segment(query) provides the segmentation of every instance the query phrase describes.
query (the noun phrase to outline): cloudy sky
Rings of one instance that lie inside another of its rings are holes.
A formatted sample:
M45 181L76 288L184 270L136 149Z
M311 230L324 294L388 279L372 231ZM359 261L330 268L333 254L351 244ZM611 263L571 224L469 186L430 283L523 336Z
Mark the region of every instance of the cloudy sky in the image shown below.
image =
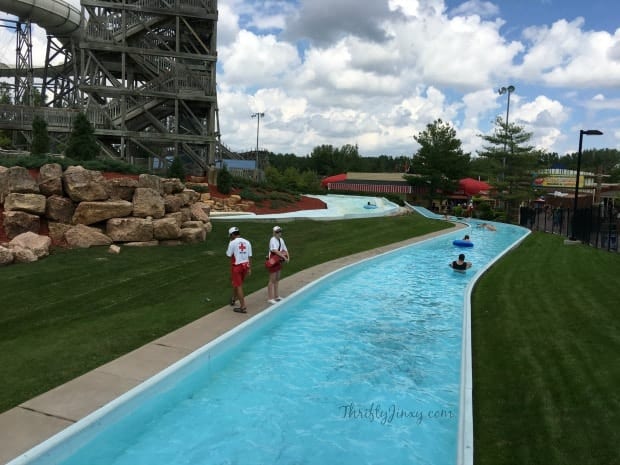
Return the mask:
M584 148L620 148L620 3L616 0L498 0L494 2L476 0L218 0L218 103L222 141L234 151L252 150L256 145L257 120L251 114L265 112L260 122L259 144L261 149L304 156L320 145L358 144L362 156L391 155L410 155L418 149L413 137L438 117L453 124L466 152L474 153L481 148L480 134L490 134L496 116L506 117L507 94L500 95L497 89L511 85L516 89L511 95L509 119L533 133L533 146L561 154L578 151L579 129L600 129L605 135L585 137ZM0 61L14 61L14 46L0 50Z

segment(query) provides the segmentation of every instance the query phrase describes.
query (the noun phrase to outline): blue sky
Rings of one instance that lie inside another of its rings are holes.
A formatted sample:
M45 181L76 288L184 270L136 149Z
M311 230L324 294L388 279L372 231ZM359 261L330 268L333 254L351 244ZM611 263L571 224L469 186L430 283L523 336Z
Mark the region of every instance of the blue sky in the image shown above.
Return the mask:
M586 138L584 148L620 148L620 4L615 0L502 0L496 1L418 0L218 0L218 103L222 141L235 151L252 150L256 143L256 120L249 115L262 111L259 146L274 152L307 155L318 145L358 144L361 155L410 155L418 149L413 137L438 117L453 124L465 150L475 155L482 145L479 135L491 133L496 116L505 117L507 98L496 91L501 86L515 85L510 102L510 121L533 133L532 145L550 152L567 153L577 151L579 129L600 129L605 135ZM14 59L14 46L0 51L0 62ZM34 44L41 57L45 49Z

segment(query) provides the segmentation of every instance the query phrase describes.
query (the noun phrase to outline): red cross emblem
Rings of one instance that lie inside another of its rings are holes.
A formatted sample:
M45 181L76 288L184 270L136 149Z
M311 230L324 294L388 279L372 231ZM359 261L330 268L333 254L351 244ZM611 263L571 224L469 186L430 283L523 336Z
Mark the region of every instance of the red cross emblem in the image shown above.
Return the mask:
M238 247L239 249L242 253L245 252L246 248L245 244L243 243L241 243Z

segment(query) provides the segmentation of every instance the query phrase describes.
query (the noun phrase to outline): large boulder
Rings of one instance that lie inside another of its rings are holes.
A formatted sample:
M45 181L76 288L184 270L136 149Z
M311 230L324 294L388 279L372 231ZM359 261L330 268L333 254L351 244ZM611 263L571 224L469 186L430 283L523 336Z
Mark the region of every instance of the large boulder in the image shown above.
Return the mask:
M240 204L242 200L240 196L236 194L232 194L228 198L224 200L225 205L230 208L234 208L239 204Z
M109 200L104 202L80 202L75 210L72 221L75 224L82 224L89 225L107 220L111 218L130 216L133 210L133 203L123 200Z
M38 234L40 230L40 220L39 216L24 212L18 211L3 211L4 219L4 227L7 237L11 239L25 232L29 231Z
M20 247L16 246L11 249L14 255L14 263L29 263L37 261L38 259L36 255L32 250L25 248Z
M191 213L189 208L187 207L185 207L181 209L180 212L182 216L182 223L184 223L191 220Z
M179 224L174 217L166 217L159 219L153 220L153 230L154 238L158 240L169 240L178 239L181 234L181 229Z
M72 220L75 209L74 203L69 198L53 195L47 199L45 215L49 220L55 221L61 223L70 224Z
M183 223L188 220L182 212L175 212L171 213L167 213L164 218L173 218L177 224L179 228L181 228Z
M79 224L72 227L65 232L64 236L68 246L70 247L83 248L89 248L95 246L107 246L111 245L113 241L106 235L96 228Z
M51 238L54 243L61 243L66 241L65 236L66 232L73 227L72 225L65 223L49 221L48 224L49 237Z
M164 193L166 195L174 194L182 192L185 188L184 184L182 183L180 179L176 178L168 178L162 180Z
M187 206L192 204L200 200L200 194L197 192L193 190L189 189L185 189L180 193L179 194L184 201L184 206Z
M165 212L165 205L163 197L155 189L138 187L134 192L133 203L134 207L133 212L133 216L141 218L151 217L156 218L160 218L164 216Z
M112 218L107 221L106 226L106 234L115 242L131 242L150 241L154 239L153 226L153 220L142 218Z
M191 219L197 221L201 221L205 223L209 222L209 218L210 208L209 206L201 202L196 202L191 205L190 208Z
M181 196L177 195L166 195L164 198L165 213L170 213L179 212L184 205L185 200Z
M201 226L202 227L197 227L183 228L181 231L181 235L180 239L185 243L195 243L204 242L206 239L206 232L205 228Z
M8 265L13 263L14 259L14 254L12 250L8 248L1 246L0 247L0 266L3 266Z
M41 194L42 194L48 197L54 195L63 196L63 190L62 177L63 171L61 165L56 163L42 165L39 171L39 179L38 183Z
M138 180L138 188L149 188L155 190L159 195L163 195L164 191L162 179L158 176L147 174L140 174Z
M9 248L13 248L18 247L31 250L38 259L49 255L49 249L51 245L51 241L50 237L36 234L31 232L25 232L12 239L9 243Z
M101 172L92 170L88 170L80 166L69 166L63 174L63 183L66 194L75 202L90 201L100 201L107 200L109 195L106 189L106 185L105 180Z
M135 190L138 186L138 182L136 179L123 177L125 178L116 178L107 180L106 188L108 192L110 199L115 200L123 200L132 201Z
M18 193L33 193L38 194L40 191L37 181L32 177L27 169L19 166L14 166L9 168L6 174L7 178L7 193L15 192Z
M7 195L5 200L4 209L8 211L21 211L38 215L42 215L45 213L46 205L46 197L40 194L26 193L18 193L12 192Z

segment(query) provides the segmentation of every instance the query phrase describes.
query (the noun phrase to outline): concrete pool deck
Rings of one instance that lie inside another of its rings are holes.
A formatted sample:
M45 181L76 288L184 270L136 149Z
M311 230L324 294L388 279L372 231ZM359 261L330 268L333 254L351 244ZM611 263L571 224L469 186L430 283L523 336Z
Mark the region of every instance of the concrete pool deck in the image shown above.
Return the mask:
M89 372L0 414L0 463L4 464L103 406L174 363L268 307L265 288L246 296L248 314L235 313L230 306L223 307L195 321ZM279 284L282 295L287 296L328 273L356 262L460 228L465 226L457 224L453 228L417 237L338 259L312 267L282 279Z

